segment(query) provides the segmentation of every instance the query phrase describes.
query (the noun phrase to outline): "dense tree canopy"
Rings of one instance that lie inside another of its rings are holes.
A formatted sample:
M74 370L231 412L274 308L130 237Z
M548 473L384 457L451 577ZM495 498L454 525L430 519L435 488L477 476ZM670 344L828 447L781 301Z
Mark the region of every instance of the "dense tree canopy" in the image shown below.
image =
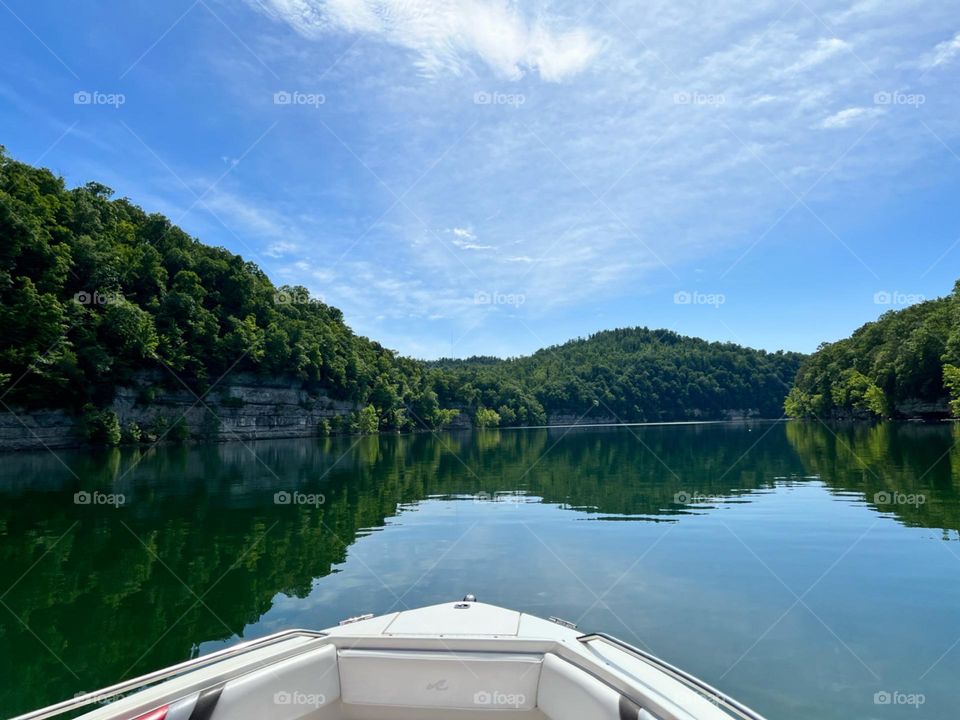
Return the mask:
M689 338L664 330L630 329L604 332L516 359L476 358L425 363L405 358L349 330L340 311L311 297L305 287L275 287L257 266L224 249L204 245L158 214L148 214L126 199L111 199L112 190L94 182L70 190L55 174L14 161L0 147L0 381L4 381L4 403L25 408L56 407L86 413L91 434L110 440L118 435L111 418L95 414L110 404L117 387L132 383L136 372L147 369L162 372L173 388L183 382L201 393L228 373L241 371L298 377L306 389L354 403L358 414L339 428L356 432L444 426L461 411L481 426L542 424L551 413L583 415L597 407L597 415L626 421L721 417L726 410L753 409L767 416L778 416L785 390L792 382L802 356L792 353L770 353Z
M913 414L917 406L944 407L951 396L953 413L960 415L960 337L960 281L951 295L886 313L877 320L861 327L849 338L822 346L803 363L785 404L788 415L795 416L883 417Z
M312 298L303 287L275 287L258 267L225 250L202 245L160 215L149 215L125 199L110 200L111 190L95 183L69 190L52 173L21 164L0 153L0 373L11 377L5 402L29 408L102 406L112 399L114 389L143 367L168 368L171 383L185 382L200 391L231 371L293 374L310 387L363 406L372 405L379 416L363 427L404 427L403 406L414 405L428 424L439 409L422 366L355 334L344 324L341 312Z
M530 356L507 360L484 358L438 361L430 365L443 370L439 392L441 403L452 401L458 396L498 412L503 425L544 423L548 415L557 414L635 421L723 417L726 411L753 410L769 418L782 414L782 399L793 380L803 356L796 353L767 353L728 343L713 343L664 330L628 328L601 332L539 351Z

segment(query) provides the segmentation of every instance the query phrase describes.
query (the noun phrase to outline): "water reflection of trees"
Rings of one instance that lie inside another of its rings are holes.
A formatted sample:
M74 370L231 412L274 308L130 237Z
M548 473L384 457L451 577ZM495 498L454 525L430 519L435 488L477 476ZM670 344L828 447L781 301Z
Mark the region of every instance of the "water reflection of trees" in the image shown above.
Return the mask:
M0 712L8 715L185 658L205 641L229 638L264 615L278 592L301 598L310 592L312 581L333 571L360 534L384 525L403 506L431 497L461 498L517 491L590 517L682 520L690 512L709 512L708 506L682 506L673 501L678 493L734 499L773 486L776 478L817 474L836 492L863 493L870 502L876 492L923 493L925 506L877 507L907 524L960 529L956 483L960 461L957 428L904 425L853 426L832 431L811 423L594 430L491 431L475 434L392 436L236 444L191 448L62 453L63 464L50 454L6 455L0 482L0 591L14 586L2 599L19 618L0 607ZM81 489L123 494L127 502L119 508L73 505L73 493ZM321 506L274 505L273 494L281 490L325 495Z
M902 523L912 526L960 530L960 424L934 425L910 423L854 424L826 427L816 422L798 422L785 425L786 436L808 472L819 474L827 484L837 492L862 494L865 500L879 511L893 514ZM915 503L908 500L922 496L923 503ZM889 502L898 497L901 502Z

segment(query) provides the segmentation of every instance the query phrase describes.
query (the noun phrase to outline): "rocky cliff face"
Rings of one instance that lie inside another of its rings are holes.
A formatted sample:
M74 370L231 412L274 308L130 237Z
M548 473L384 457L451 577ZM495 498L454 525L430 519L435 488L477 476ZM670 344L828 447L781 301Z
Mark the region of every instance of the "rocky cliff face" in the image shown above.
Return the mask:
M250 374L237 374L220 383L207 394L198 396L186 388L172 391L167 389L159 390L148 403L143 401L143 384L118 391L113 405L122 426L132 422L147 426L159 415L166 419L168 426L183 416L191 435L212 440L254 439L316 435L320 420L352 414L357 408L355 404L330 398L325 395L311 395L304 390L299 381L291 378L264 378Z
M898 417L907 418L918 418L941 419L949 418L951 414L949 403L949 398L945 397L935 402L927 402L916 399L907 399L896 404L895 412Z
M68 447L78 444L75 430L76 420L62 411L33 411L29 412L0 412L0 451L11 450L41 449L45 447L52 449Z
M191 436L211 441L248 440L271 438L305 437L317 435L320 420L349 415L357 409L355 404L305 392L299 381L291 378L265 378L248 374L237 374L218 383L212 391L199 397L186 388L172 390L159 384L159 376L145 374L138 377L135 385L119 389L112 405L122 426L135 423L145 427L154 426L159 417L167 428L182 420ZM0 450L53 449L81 445L77 418L62 411L0 413Z
M909 398L896 402L892 410L890 417L895 420L918 420L929 421L946 420L951 417L951 410L949 404L949 399L945 397L932 402L914 398ZM847 421L877 421L877 416L869 410L861 409L842 408L833 410L828 419Z

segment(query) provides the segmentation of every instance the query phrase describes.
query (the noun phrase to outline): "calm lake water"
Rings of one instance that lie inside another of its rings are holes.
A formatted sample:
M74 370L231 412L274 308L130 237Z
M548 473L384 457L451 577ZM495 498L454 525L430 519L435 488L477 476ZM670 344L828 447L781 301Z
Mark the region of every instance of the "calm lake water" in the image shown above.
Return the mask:
M955 718L960 697L960 427L905 424L832 427L802 422L497 431L463 434L298 440L150 450L21 454L0 456L0 715L6 717L224 646L293 626L321 628L353 615L448 601L473 591L483 601L577 622L583 630L604 630L653 652L720 687L772 718Z

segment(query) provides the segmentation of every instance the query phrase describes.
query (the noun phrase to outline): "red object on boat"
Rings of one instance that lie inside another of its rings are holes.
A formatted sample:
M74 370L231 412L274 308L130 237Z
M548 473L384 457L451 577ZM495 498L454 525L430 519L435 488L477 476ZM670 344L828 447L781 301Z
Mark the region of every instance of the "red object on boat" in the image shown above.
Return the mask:
M135 720L165 720L170 705L165 705L153 710L152 710L135 718Z

